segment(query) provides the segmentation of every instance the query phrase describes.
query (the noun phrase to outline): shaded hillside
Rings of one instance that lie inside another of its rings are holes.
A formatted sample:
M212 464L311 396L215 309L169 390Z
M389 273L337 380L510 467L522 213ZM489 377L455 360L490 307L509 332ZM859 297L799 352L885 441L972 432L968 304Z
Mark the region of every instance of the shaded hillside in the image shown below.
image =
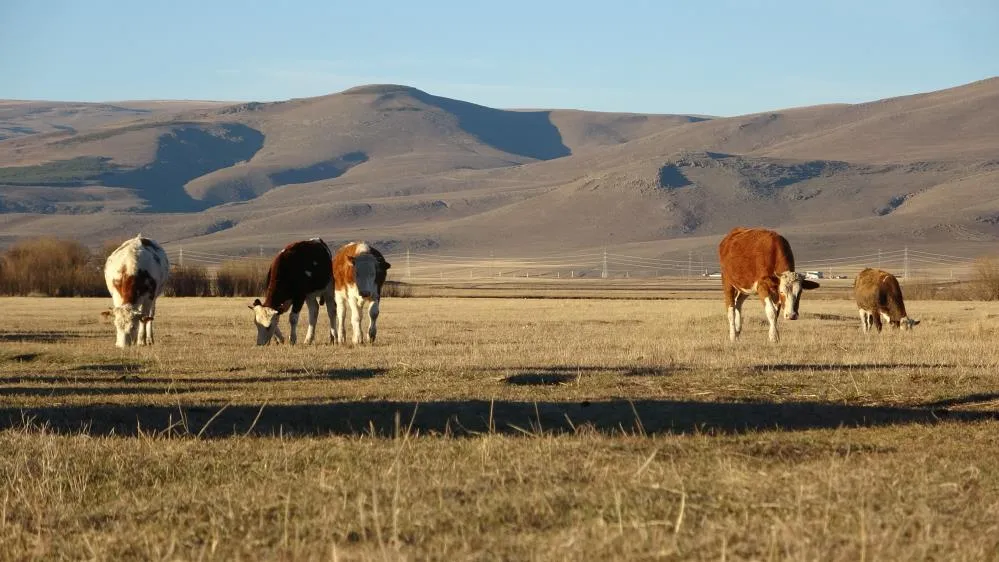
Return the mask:
M167 242L237 253L296 238L319 235L335 240L369 237L389 248L421 248L468 255L545 253L612 246L630 247L652 257L690 251L712 253L722 233L740 224L768 225L793 234L803 251L918 243L946 250L951 245L987 251L999 236L999 128L999 80L992 79L949 90L862 104L806 107L721 119L668 115L611 114L561 110L505 111L439 97L401 85L366 86L323 97L209 108L69 133L29 135L0 142L0 241L40 233L67 232L91 244L138 227ZM60 213L42 217L17 213Z
M103 126L130 121L154 118L197 109L204 109L223 105L223 102L181 101L156 101L134 102L96 103L55 102L9 100L0 100L0 141L15 138L41 134L54 133L70 134Z
M134 188L148 211L192 211L227 202L250 200L281 186L335 180L358 166L373 170L377 177L428 175L464 170L494 169L565 157L577 146L600 146L599 136L622 141L694 119L675 116L627 116L578 112L561 112L560 119L571 133L570 145L565 143L551 111L506 111L441 97L406 86L372 84L328 96L271 103L247 103L189 111L166 119L162 115L57 134L37 134L0 143L0 165L13 166L37 165L42 173L51 162L85 158L98 159L115 168L115 173L103 177L102 186ZM231 142L213 143L208 139L177 139L175 131L218 126L245 126L246 135L260 135L259 150L247 152L254 139L241 146L238 160L230 157ZM199 154L178 155L185 145L196 146ZM51 178L40 177L40 184L51 184ZM183 193L176 188L179 181L184 186Z

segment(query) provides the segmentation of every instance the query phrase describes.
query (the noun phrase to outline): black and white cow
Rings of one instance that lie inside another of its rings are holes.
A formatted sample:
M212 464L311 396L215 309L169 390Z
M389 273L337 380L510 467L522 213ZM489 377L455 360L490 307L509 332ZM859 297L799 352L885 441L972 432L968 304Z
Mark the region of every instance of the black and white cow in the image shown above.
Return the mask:
M319 238L290 243L276 255L272 262L268 275L266 294L263 303L258 298L249 306L254 312L254 321L257 328L257 345L267 345L273 337L281 344L285 340L278 327L279 316L290 308L289 320L290 326L289 343L295 344L298 319L303 304L308 304L309 324L305 340L306 345L313 342L320 304L325 303L330 322L330 334L331 342L335 335L335 302L333 296L332 255L327 245Z

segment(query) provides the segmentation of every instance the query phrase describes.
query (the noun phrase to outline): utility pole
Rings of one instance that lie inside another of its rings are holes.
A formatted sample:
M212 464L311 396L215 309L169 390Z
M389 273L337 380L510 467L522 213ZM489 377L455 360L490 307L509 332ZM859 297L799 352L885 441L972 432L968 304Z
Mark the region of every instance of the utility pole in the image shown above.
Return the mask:
M407 248L406 257L406 272L405 276L408 281L411 277L411 259L410 250L411 249Z
M180 247L179 252L179 266L182 267L183 267L183 249L184 248Z
M878 269L882 268L881 267L881 263L882 259L881 249L879 247L878 252L878 261L877 259Z
M908 249L907 245L904 249L904 270L903 277L907 282L909 278L909 260Z
M603 254L602 267L601 278L605 279L608 278L607 254L606 248L604 249Z
M264 257L264 253L262 244L260 245L259 246L259 257L263 258Z
M688 258L687 277L689 280L692 276L692 251L688 250Z

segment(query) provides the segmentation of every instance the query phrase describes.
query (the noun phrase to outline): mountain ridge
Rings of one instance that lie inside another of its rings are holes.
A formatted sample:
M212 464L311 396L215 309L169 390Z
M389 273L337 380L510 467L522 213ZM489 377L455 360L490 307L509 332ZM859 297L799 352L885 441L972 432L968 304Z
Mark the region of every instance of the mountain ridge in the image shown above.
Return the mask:
M848 246L870 238L902 241L916 233L934 247L977 240L983 252L999 235L999 226L988 217L999 216L999 77L948 89L857 104L828 104L717 118L688 115L586 112L577 110L503 110L437 96L409 86L392 84L363 85L330 95L273 102L175 102L174 111L139 101L115 121L99 103L81 128L58 122L59 107L36 107L39 113L18 117L30 121L46 114L47 130L0 140L0 242L43 233L70 233L90 244L126 234L136 223L165 242L236 251L261 245L268 237L285 240L316 232L349 240L369 233L396 246L432 241L435 248L486 252L505 248L543 251L635 243L657 256L697 241L710 251L711 240L736 224L761 224L803 233L802 247L821 247L831 237ZM0 101L0 126L31 128L5 112L8 102ZM842 231L842 224L856 225L853 232ZM64 118L85 122L71 111ZM41 180L70 177L68 182Z

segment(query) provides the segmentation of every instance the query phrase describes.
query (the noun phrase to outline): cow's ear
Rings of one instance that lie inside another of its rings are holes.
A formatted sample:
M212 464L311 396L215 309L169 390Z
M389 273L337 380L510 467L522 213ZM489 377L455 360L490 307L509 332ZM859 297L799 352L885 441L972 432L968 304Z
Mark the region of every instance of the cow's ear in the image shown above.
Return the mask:
M250 307L253 308L253 307L262 305L262 304L258 297L257 299L255 299L253 303Z
M389 269L391 266L390 262L384 261L382 263L385 270Z
M803 280L801 285L803 290L810 290L819 288L820 284L814 281L806 279L807 280Z
M347 260L352 264L354 264L356 260L356 256L347 256Z

